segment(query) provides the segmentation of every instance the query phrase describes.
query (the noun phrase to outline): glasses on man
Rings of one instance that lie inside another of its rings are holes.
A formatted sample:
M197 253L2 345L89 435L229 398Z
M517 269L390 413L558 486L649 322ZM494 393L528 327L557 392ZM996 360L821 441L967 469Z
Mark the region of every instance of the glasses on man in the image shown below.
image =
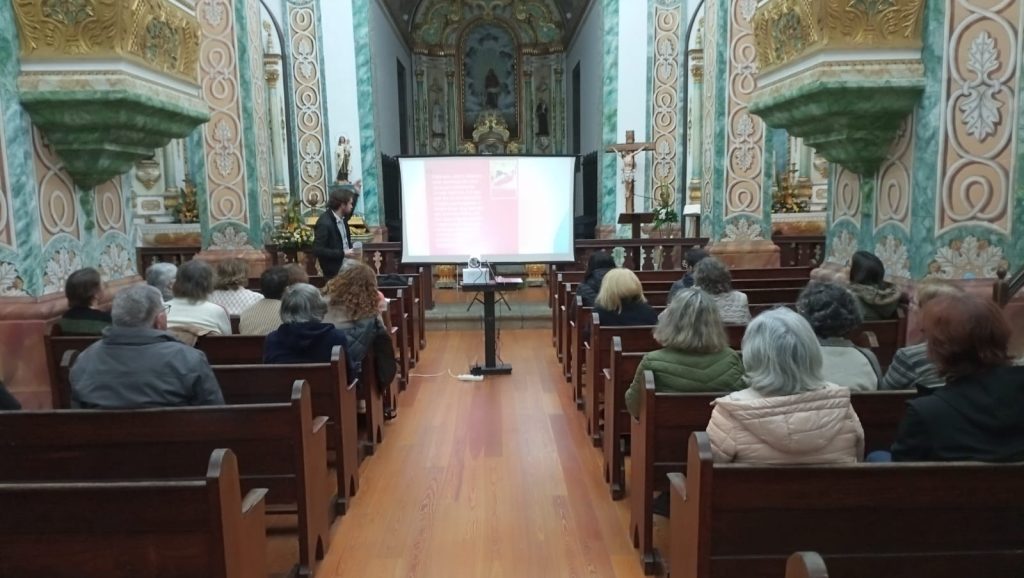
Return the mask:
M171 304L167 303L166 302L163 306L163 310L165 313L169 312L171 308Z

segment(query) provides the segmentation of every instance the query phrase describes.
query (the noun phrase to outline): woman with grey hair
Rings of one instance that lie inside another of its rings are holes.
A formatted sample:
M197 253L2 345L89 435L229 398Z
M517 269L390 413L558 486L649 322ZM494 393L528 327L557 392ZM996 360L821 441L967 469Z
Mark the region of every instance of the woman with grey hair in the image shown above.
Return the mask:
M842 286L832 283L812 281L801 293L796 304L797 311L806 318L821 344L824 372L838 385L857 391L876 391L882 374L875 354L869 350L855 346L849 337L863 322L861 310L854 295Z
M214 290L215 277L213 269L204 261L193 259L180 266L172 288L175 297L167 302L167 310L168 328L173 331L201 335L209 334L228 335L232 334L229 316L224 308L209 301L209 295Z
M313 286L305 283L290 285L285 291L281 301L280 314L282 322L279 328L266 336L263 363L281 364L288 363L321 363L330 361L333 348L339 345L347 349L347 340L345 335L332 324L322 322L328 308L319 290Z
M853 463L863 458L864 431L851 403L849 389L836 386L823 378L821 350L813 331L804 317L786 308L780 308L760 314L747 328L742 343L742 355L749 387L716 400L707 430L715 461L772 464Z
M145 279L147 284L156 288L160 291L165 302L174 298L172 287L176 278L178 267L172 263L166 262L160 262L152 265L146 270L146 275Z
M713 257L706 257L699 261L694 268L693 278L695 287L703 290L713 297L718 307L723 323L744 325L750 322L751 316L746 294L732 289L731 276L727 267L723 262Z
M742 362L737 352L731 349L714 300L705 292L694 289L681 289L661 315L654 330L654 337L664 348L646 353L639 365L636 375L625 396L626 407L635 418L638 414L644 383L643 372L648 369L654 373L656 392L721 392L735 391L746 387Z

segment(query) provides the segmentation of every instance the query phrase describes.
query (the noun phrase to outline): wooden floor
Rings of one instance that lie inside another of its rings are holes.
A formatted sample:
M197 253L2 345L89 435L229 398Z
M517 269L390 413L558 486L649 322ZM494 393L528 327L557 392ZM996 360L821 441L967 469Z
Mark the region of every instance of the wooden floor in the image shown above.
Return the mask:
M436 377L416 377L400 399L399 418L387 426L384 444L363 466L360 490L350 511L334 525L330 549L316 574L316 578L435 577L498 577L643 576L637 555L628 538L628 501L612 502L600 471L600 454L585 437L581 415L571 404L555 358L550 329L507 331L501 333L501 356L515 368L512 376L488 377L482 382L460 382L447 373L462 374L482 353L482 334L475 331L431 332L416 375L443 374Z

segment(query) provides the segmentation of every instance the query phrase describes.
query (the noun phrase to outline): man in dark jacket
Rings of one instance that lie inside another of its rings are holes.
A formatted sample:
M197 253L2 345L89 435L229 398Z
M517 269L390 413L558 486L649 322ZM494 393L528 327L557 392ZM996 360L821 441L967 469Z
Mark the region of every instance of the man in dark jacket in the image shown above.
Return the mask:
M314 234L313 253L317 258L325 278L332 278L338 273L345 258L352 255L352 244L348 221L354 209L354 192L349 187L333 186L330 191L327 202L328 209L318 219L314 228Z
M696 265L702 260L708 256L708 252L701 248L695 247L685 251L684 260L687 265L687 271L682 278L673 283L669 291L668 299L669 303L680 290L693 287L694 283L693 275L693 271Z
M157 407L220 405L224 403L220 388L204 353L177 340L165 331L167 323L162 294L157 288L143 284L125 288L118 292L113 301L112 314L113 325L104 331L103 338L83 351L71 369L72 407L99 409L131 409Z

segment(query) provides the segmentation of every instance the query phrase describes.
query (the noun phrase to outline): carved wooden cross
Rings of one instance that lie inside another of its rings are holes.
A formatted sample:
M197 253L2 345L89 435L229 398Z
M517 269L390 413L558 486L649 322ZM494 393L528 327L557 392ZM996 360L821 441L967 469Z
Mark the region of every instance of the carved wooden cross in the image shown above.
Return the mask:
M622 181L625 189L625 213L634 213L634 188L636 172L636 156L642 152L654 150L654 142L635 142L634 131L629 129L626 133L626 142L609 146L606 151L618 154L623 163Z

